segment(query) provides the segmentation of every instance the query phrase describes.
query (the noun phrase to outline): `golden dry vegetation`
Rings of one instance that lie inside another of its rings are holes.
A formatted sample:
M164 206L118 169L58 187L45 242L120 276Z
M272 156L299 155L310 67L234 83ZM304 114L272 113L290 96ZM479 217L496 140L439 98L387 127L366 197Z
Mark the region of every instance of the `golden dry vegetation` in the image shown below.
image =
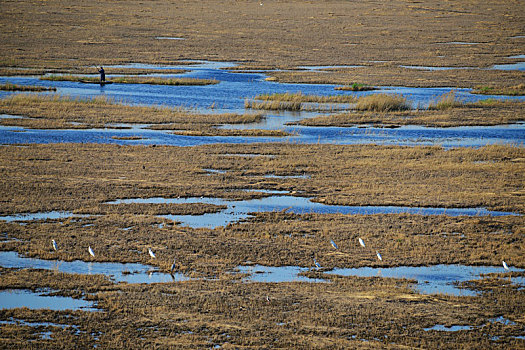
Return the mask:
M505 101L480 101L479 103L473 104L465 104L455 107L430 110L423 109L403 111L376 112L368 111L352 111L326 116L313 117L301 120L297 124L308 126L343 126L366 125L376 125L389 127L393 127L403 125L422 125L432 127L480 126L502 125L520 122L525 119L525 103L521 102Z
M113 283L107 276L71 274L50 270L0 268L0 290L26 289L93 301L100 312L17 308L0 310L0 347L5 349L138 348L208 349L218 346L227 349L291 348L298 349L402 349L411 348L524 349L525 288L511 283L525 274L503 270L482 280L462 283L461 287L478 291L478 296L424 295L413 291L415 281L377 277L344 277L324 274L333 267L368 267L377 268L442 264L488 265L524 268L525 158L523 145L473 148L411 147L367 145L305 145L283 142L271 144L218 144L193 147L125 146L98 144L37 144L0 146L0 215L63 211L79 216L60 219L0 222L0 251L15 251L24 256L66 261L141 262L168 273L175 257L177 270L190 280L148 284ZM97 79L95 67L134 62L183 65L194 59L237 62L234 71L271 70L272 81L340 84L354 89L366 86L476 87L480 93L521 93L525 72L490 69L492 65L514 63L522 53L524 14L521 1L359 1L245 0L177 1L21 1L2 1L0 15L0 75L91 74ZM150 128L186 135L227 136L287 136L281 130L226 130L217 125L260 122L263 114L201 114L181 108L128 106L102 97L84 101L61 96L16 96L0 99L0 112L23 118L1 118L1 125L43 129L128 127L117 124L148 124ZM402 214L351 215L278 212L255 213L245 220L214 229L186 227L161 215L202 215L225 210L223 205L199 203L108 204L115 199L162 197L216 197L240 201L270 196L263 190L278 190L326 204L461 208L485 208L521 214L500 216L465 216ZM303 125L348 126L371 123L391 128L400 125L454 126L507 124L523 121L523 103L490 101L473 105L445 98L432 110L377 111L373 108L302 120ZM326 279L322 282L248 283L235 270L240 265L292 266L313 267L314 257L324 268L303 272L304 276ZM135 75L167 72L159 69L111 68L105 73ZM435 325L464 327L456 331L431 330ZM401 66L455 67L459 69L427 70ZM309 66L343 66L310 70L298 66ZM266 105L282 106L283 101L265 101ZM367 241L367 248L359 247L358 237ZM154 249L157 259L148 256L148 248ZM176 37L184 40L161 40L157 37ZM57 252L50 243L53 238L59 243ZM89 256L88 245L96 251L96 257ZM384 260L377 260L375 250L380 250Z
M290 68L305 65L365 65L361 68L331 70L327 72L300 71L275 73L279 80L322 81L345 84L356 81L370 85L438 86L517 85L523 82L523 72L470 69L439 71L424 71L399 67L405 65L488 68L495 64L510 63L517 61L506 57L522 54L524 15L519 1L449 1L441 4L428 0L415 2L400 0L386 2L352 1L264 1L262 6L256 1L213 0L204 2L180 1L173 3L166 1L147 2L132 0L113 2L102 1L80 2L52 0L35 3L26 1L3 2L0 15L2 51L1 66L58 69L132 62L171 63L183 59L200 59L241 62L244 66ZM157 40L162 36L176 36L186 40Z
M12 95L0 100L0 112L12 115L21 116L25 118L5 118L1 120L2 125L16 126L39 129L76 129L99 128L130 128L119 124L147 124L149 128L159 130L176 130L177 133L197 135L226 136L234 135L243 136L283 136L288 134L279 131L265 130L237 130L217 129L216 126L222 124L236 124L251 123L259 121L264 117L260 114L250 113L241 115L232 113L226 114L199 114L183 108L173 108L160 106L154 107L143 107L131 106L103 97L99 97L91 99L77 99L56 95Z
M492 279L498 286L484 287L486 293L482 297L424 296L416 294L408 289L407 281L373 278L331 278L329 283L236 283L230 280L202 280L150 285L110 285L94 276L80 276L70 282L65 274L35 270L17 271L2 269L2 275L21 286L46 288L53 286L70 295L83 291L105 311L101 312L61 311L18 309L0 311L0 318L37 323L53 321L53 325L33 327L26 325L2 325L3 348L14 349L25 347L30 339L31 345L41 348L71 347L124 348L181 348L185 349L208 348L218 345L224 348L249 349L271 348L328 349L356 348L360 349L437 348L519 348L524 344L514 337L521 335L520 326L490 321L492 315L501 315L517 321L523 308L523 292L501 283L502 279ZM470 331L448 332L425 330L436 325L467 325L473 327ZM51 339L41 339L39 332L51 332ZM36 277L36 283L24 282L30 277ZM499 302L494 304L494 296Z

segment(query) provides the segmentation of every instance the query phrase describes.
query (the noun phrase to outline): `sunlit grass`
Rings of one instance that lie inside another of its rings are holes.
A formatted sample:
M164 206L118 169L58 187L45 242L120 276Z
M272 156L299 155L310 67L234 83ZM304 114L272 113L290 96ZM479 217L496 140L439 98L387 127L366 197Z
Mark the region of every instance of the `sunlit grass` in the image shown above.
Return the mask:
M317 103L353 103L357 100L355 96L349 95L330 95L326 96L316 95L305 95L301 92L293 93L285 93L263 94L255 97L256 100L271 101L304 102Z
M451 90L451 91L438 97L438 98L434 100L429 103L428 109L435 110L444 110L452 108L464 106L464 102L463 102L458 99L454 90Z
M521 84L513 86L506 87L488 86L476 86L472 92L476 94L495 95L519 96L525 95L525 84Z
M105 81L110 82L124 84L140 84L163 85L171 85L175 86L180 85L209 85L218 84L220 81L213 79L179 78L144 77L129 76L124 76L120 77L113 77ZM59 81L85 82L96 83L100 82L99 77L68 75L50 75L39 78L42 80Z
M37 86L23 85L13 84L9 82L7 82L1 85L0 86L0 90L7 91L31 91L35 92L46 91L56 91L56 87L49 87Z
M358 110L370 111L383 112L392 111L407 110L411 108L410 104L406 98L400 95L394 95L379 93L381 94L374 94L361 97L358 101L355 108Z
M375 87L364 84L357 83L353 83L353 84L342 86L335 87L335 90L348 91L367 91L376 90L376 88Z

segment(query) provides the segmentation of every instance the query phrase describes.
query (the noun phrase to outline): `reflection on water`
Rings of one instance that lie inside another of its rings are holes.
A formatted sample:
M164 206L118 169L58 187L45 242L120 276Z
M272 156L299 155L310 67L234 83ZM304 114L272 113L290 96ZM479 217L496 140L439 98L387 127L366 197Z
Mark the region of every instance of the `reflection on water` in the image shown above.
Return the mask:
M0 291L0 309L9 309L26 307L30 309L48 309L58 311L71 310L96 311L92 303L84 300L60 296L50 296L44 293L33 292L29 290L14 289L16 290L6 290Z
M308 271L308 268L304 268L297 266L283 266L277 267L257 265L249 266L241 266L236 267L239 273L249 274L245 281L254 282L272 283L291 282L327 282L327 280L310 278L303 276L299 276L299 273Z
M156 268L138 263L88 262L77 260L70 262L55 260L46 260L34 258L28 258L19 256L17 252L0 252L0 266L7 268L27 268L51 270L67 273L86 274L102 274L107 276L116 282L139 283L157 283L177 281L181 281L187 279L184 275L177 273L172 276L170 274L159 272Z

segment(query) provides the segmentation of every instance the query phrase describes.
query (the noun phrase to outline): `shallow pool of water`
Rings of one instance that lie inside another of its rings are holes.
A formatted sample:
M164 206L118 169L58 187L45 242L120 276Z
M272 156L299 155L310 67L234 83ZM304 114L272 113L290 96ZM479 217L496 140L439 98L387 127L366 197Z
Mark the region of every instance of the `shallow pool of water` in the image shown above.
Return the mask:
M477 294L474 290L458 288L454 283L467 281L481 278L480 274L493 273L502 273L506 271L501 267L483 266L449 265L434 265L432 266L424 266L414 267L406 266L387 268L375 268L371 267L351 268L338 268L328 271L322 271L326 274L330 274L346 276L369 277L400 278L412 279L418 282L413 288L421 294L446 294L460 296L472 296ZM258 265L248 266L241 265L236 268L241 273L246 273L250 275L244 280L252 282L291 282L295 281L312 282L325 282L328 280L320 279L314 279L297 275L310 269L297 266L285 266L275 267ZM511 271L524 271L516 268L511 268ZM511 280L517 284L522 284L516 279ZM493 321L499 321L499 318Z
M182 274L177 273L172 276L170 274L159 272L156 268L138 263L88 262L77 260L69 262L58 260L46 260L34 258L21 257L17 252L0 252L0 266L7 268L26 268L50 270L67 273L86 274L92 275L97 274L102 274L107 276L116 282L139 283L160 283L165 282L180 281L189 279Z
M244 266L242 265L237 267L239 273L248 274L250 275L244 281L255 282L273 283L290 282L327 282L327 280L310 278L303 276L299 276L299 273L307 271L310 269L296 266L285 266L275 267L258 265Z
M471 280L480 279L480 274L499 273L505 273L504 267L490 266L445 265L435 265L431 266L419 266L415 267L409 266L405 266L386 268L374 268L370 267L354 268L337 268L325 273L346 276L372 277L376 276L378 277L401 278L414 279L418 282L414 289L423 294L438 294L461 295L465 296L472 295L476 295L475 291L459 288L453 283L458 282L463 282ZM510 271L524 271L513 267L510 267ZM383 259L389 258L387 254L383 253ZM519 283L515 278L512 282Z
M48 309L57 311L70 310L95 311L97 310L92 303L81 299L75 299L70 297L56 296L50 296L43 292L33 292L29 290L17 289L0 291L0 309L7 309L26 307L30 309Z
M16 214L12 215L0 216L0 220L9 222L16 221L30 221L37 220L58 219L62 219L71 217L76 218L89 216L90 215L75 214L65 211L64 212L60 211L53 211L49 212L29 213Z

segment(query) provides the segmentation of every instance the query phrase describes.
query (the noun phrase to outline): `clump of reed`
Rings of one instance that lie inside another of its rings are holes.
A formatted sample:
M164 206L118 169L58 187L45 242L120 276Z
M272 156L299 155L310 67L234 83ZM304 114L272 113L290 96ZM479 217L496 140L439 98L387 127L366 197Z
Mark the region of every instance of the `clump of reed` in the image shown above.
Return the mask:
M365 84L358 83L354 83L352 84L343 86L339 86L334 88L335 90L348 91L367 91L376 90L376 88Z
M285 110L296 111L301 110L302 103L297 101L289 102L291 101L263 101L261 102L249 100L245 100L245 108L257 109L268 110Z
M220 81L213 79L179 78L142 77L129 76L124 76L120 77L115 77L111 78L110 82L124 84L140 84L163 85L170 85L174 86L181 85L209 85L218 84ZM66 75L48 75L40 78L41 80L58 81L86 82L93 83L101 82L98 77Z
M320 103L352 103L356 102L356 97L351 95L330 95L326 96L316 95L305 95L301 92L293 93L285 92L287 93L282 93L266 94L258 95L254 98L258 100L269 101L276 101L297 102Z
M23 85L13 84L9 82L7 82L1 85L0 86L0 90L7 91L56 91L56 87L45 87L41 86Z
M451 90L451 91L438 97L438 98L434 100L429 103L428 109L433 110L444 110L464 106L464 102L459 100L456 96L455 90Z
M392 111L407 110L411 108L410 104L406 98L400 95L393 95L381 93L379 94L374 94L361 97L357 102L355 108L358 110L368 111L385 112Z
M520 84L518 85L505 87L487 86L476 86L472 92L476 94L495 95L521 96L525 95L525 84Z

